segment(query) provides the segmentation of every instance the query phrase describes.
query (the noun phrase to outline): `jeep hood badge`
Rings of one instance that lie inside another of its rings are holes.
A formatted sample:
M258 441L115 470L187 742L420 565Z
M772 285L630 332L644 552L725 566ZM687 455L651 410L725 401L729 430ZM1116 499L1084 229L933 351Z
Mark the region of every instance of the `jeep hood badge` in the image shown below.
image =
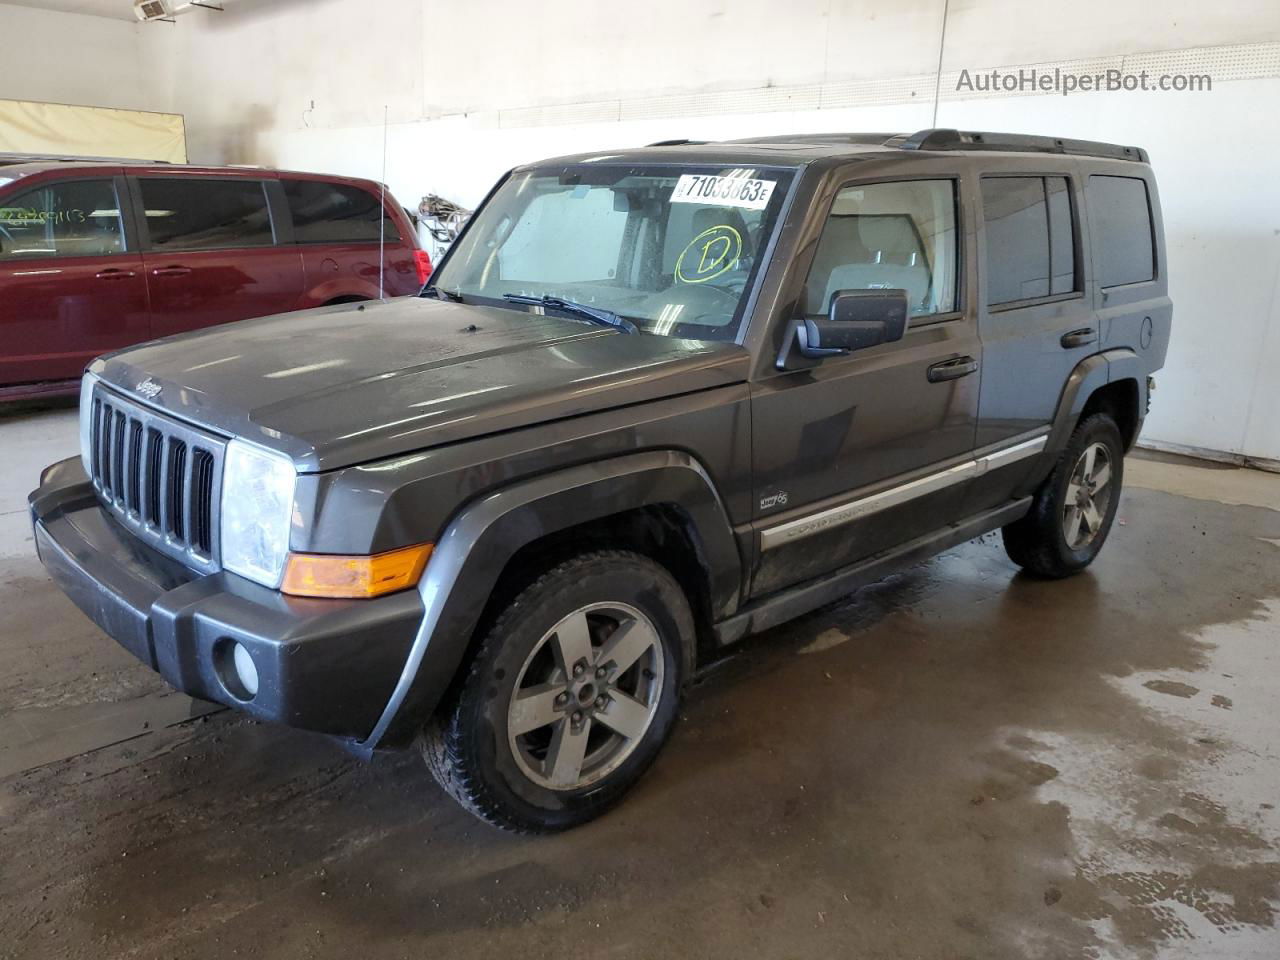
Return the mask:
M135 388L136 392L140 394L148 400L153 400L161 394L162 390L162 386L150 378L147 378L137 384Z

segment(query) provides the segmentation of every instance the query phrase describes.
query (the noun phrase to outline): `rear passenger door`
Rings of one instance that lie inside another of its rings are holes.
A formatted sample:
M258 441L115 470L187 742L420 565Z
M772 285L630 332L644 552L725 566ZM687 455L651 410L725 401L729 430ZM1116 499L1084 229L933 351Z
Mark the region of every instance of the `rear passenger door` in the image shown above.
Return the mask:
M974 482L966 511L975 511L1003 503L1033 467L1034 457L1020 455L1040 452L1067 377L1080 360L1098 350L1098 330L1091 302L1086 299L1079 213L1081 200L1078 178L1065 165L1052 170L985 174L978 179L977 201L982 213L979 240L979 328L984 348L977 439L979 451L1012 451Z
M273 215L271 199L275 182L247 177L184 175L143 175L132 180L144 245L143 257L151 305L153 334L158 337L222 323L297 309L303 288L301 257L287 235L287 216Z

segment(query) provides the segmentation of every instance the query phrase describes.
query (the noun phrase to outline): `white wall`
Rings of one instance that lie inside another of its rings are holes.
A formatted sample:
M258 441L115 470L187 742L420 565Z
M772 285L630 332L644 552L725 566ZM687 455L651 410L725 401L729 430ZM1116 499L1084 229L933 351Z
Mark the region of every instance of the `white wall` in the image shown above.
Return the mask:
M473 205L502 170L537 157L680 137L713 138L793 131L915 129L930 126L943 0L794 0L783 6L764 0L651 0L642 6L555 0L533 5L487 0L461 5L432 0L230 0L225 14L194 12L173 25L149 24L142 56L159 82L152 107L185 113L193 160L271 164L381 177L384 106L389 120L386 181L410 207L427 191ZM1055 134L1140 144L1149 150L1161 186L1175 308L1175 336L1144 437L1149 440L1280 460L1280 346L1280 128L1280 5L1274 0L1168 0L1160 4L1127 0L950 0L938 125ZM1075 70L1115 67L1211 73L1215 89L1206 93L1108 93L958 99L956 71L1053 62Z
M151 81L148 52L155 35L148 35L136 23L0 3L0 98L141 110L162 110Z

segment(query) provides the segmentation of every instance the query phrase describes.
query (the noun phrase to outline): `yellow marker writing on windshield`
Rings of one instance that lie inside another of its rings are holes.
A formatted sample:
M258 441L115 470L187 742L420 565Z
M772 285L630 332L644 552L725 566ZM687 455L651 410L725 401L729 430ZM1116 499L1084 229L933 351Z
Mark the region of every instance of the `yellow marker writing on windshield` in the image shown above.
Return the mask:
M687 244L677 260L675 268L676 281L690 284L706 282L728 271L740 257L742 246L742 235L735 229L727 225L718 225L702 232ZM685 261L691 251L699 251L697 266L691 275L685 269Z

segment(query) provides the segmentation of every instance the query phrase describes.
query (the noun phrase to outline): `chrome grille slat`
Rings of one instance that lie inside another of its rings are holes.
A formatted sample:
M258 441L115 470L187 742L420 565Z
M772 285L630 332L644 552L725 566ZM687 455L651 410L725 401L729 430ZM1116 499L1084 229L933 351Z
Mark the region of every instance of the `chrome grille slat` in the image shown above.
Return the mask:
M191 514L188 526L192 543L198 549L208 553L212 547L212 491L214 482L215 458L211 452L202 448L197 448L193 451L191 473L192 479L190 488L192 493L189 499L191 506Z
M114 418L112 407L104 402L102 408L101 437L101 473L94 480L100 480L100 490L109 500L111 495L111 479L112 475L111 462L112 439L111 432Z
M122 412L115 410L112 431L113 448L112 453L113 479L111 483L111 487L113 498L118 504L123 504L124 500L125 480L125 450L126 418Z
M131 417L130 421L126 500L127 509L132 513L137 514L140 510L140 489L142 428L141 421Z
M217 538L221 475L227 440L119 395L99 383L95 390L90 411L90 461L93 483L103 505L140 539L191 567L208 573L221 569Z
M187 460L187 445L183 441L170 437L167 442L168 446L168 460L166 470L166 491L165 500L167 508L166 531L178 542L185 542L185 521L187 505L187 498L184 494L187 488L186 464Z
M144 479L147 509L144 518L144 522L151 525L158 525L161 517L161 476L163 449L163 434L153 427L147 427L148 444L146 473Z

